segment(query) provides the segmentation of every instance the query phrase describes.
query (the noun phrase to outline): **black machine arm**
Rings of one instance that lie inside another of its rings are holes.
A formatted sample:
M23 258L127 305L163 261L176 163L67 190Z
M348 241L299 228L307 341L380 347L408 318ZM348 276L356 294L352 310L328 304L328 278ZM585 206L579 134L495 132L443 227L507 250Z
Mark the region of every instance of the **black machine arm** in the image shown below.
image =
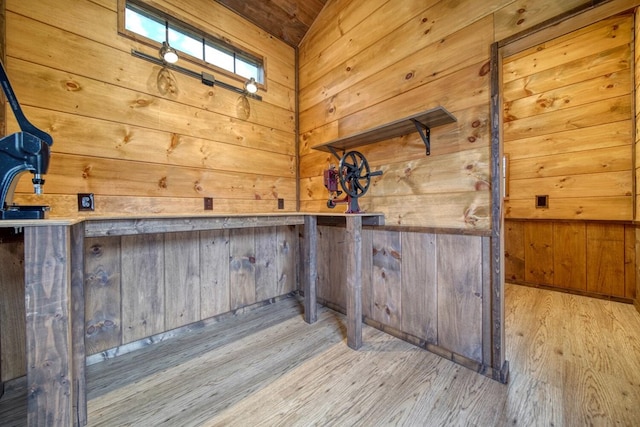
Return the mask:
M27 120L18 102L10 83L3 64L0 61L0 83L18 123L22 131L0 138L0 219L37 219L44 218L49 208L45 206L20 206L13 204L13 196L20 174L29 171L34 174L33 182L35 194L41 194L44 181L42 177L48 170L50 155L50 147L53 143L52 137L47 133L37 128Z

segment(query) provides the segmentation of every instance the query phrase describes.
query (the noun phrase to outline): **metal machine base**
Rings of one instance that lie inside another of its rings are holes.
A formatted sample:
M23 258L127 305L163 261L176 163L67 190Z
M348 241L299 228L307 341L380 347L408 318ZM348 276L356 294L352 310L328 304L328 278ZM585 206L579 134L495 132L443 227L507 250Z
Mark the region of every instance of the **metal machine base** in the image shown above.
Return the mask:
M12 205L5 209L0 210L0 219L47 219L50 208L49 206L32 206Z

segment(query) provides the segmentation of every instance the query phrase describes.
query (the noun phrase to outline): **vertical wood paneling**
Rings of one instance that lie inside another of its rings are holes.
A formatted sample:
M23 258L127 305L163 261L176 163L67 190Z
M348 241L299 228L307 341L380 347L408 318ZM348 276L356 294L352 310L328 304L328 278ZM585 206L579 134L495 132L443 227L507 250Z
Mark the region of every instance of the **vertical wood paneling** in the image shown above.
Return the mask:
M504 264L506 280L521 281L525 281L525 251L524 228L524 222L514 221L505 221L505 230L504 237L505 241L504 252Z
M122 335L121 306L121 282L120 269L121 265L120 242L120 237L112 237L108 238L87 238L85 242L85 340L87 356L121 345Z
M298 238L295 226L279 226L277 229L277 256L276 260L277 280L277 287L274 296L286 294L296 290L298 281L297 272L297 266L299 262L297 249Z
M483 275L482 266L482 240L477 237L454 235L437 235L437 242L438 320L438 345L449 350L474 360L482 361L482 297L483 293L482 282Z
M324 226L319 226L318 253L323 255L323 262L318 264L319 285L318 288L318 297L332 302L342 308L346 308L346 290L345 285L346 281L345 270L346 263L345 254L345 229L340 227Z
M631 299L635 299L636 295L636 262L635 239L635 226L631 225L625 225L624 245L625 263L625 270L624 274L625 278L625 297Z
M586 259L587 246L586 239L586 227L584 223L553 223L553 276L554 284L559 287L586 291L586 278L587 274Z
M230 230L230 301L232 310L248 305L252 304L256 302L256 261L254 229L249 228L245 229L234 229Z
M143 235L123 236L121 243L122 265L121 269L122 297L122 330L123 344L156 334L164 331L165 309L164 288L165 284L164 269L164 234L144 234Z
M372 285L373 263L373 238L374 230L366 228L362 230L362 306L363 316L366 318L372 318L372 312L373 290Z
M374 320L398 329L402 328L402 267L401 233L390 231L378 231L373 234L373 254L372 287L373 292L372 315Z
M29 425L71 426L73 423L74 387L75 380L72 361L72 333L71 280L70 232L68 226L44 226L40 227L26 227L25 232L25 279L27 346L27 381L28 385L27 410Z
M267 227L265 228L257 229L254 234L255 242L255 296L256 301L261 301L275 296L278 292L278 282L277 261L278 245L276 227Z
M201 306L201 318L205 319L226 312L230 310L230 251L229 230L210 230L200 232L200 256Z
M435 234L423 233L403 232L401 236L403 257L401 270L402 284L402 297L401 301L402 315L401 323L403 331L425 340L430 343L437 343L437 309L436 238Z
M625 297L625 282L624 225L604 225L596 223L589 223L587 227L587 290L594 293Z
M350 348L357 350L362 346L362 238L361 234L362 230L362 216L354 216L346 217L345 268L346 284L345 282L346 301L347 323L347 343Z
M314 323L317 319L317 300L320 295L320 274L319 265L323 266L325 262L319 262L318 250L319 248L319 231L317 225L317 216L306 215L304 219L303 240L301 243L302 249L302 258L300 261L300 276L303 277L303 284L302 289L304 293L304 318L307 323Z
M524 227L525 245L525 263L526 267L525 276L525 280L532 283L553 284L553 226L548 223L527 222Z
M2 263L0 270L0 364L0 382L17 378L26 375L26 359L25 312L24 254L24 245L22 241L16 241L0 244L0 259Z
M197 232L181 232L177 233L166 233L164 241L164 272L165 284L164 288L165 296L165 326L167 330L179 327L200 320L200 265L199 236Z

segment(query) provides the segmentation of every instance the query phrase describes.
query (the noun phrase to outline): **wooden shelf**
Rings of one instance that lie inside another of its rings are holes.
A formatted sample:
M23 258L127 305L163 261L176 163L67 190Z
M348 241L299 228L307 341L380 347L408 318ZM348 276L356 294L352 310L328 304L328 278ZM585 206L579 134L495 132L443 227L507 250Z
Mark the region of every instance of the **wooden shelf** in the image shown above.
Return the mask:
M418 126L422 125L423 130L421 134L429 152L428 141L430 128L439 126L455 122L456 118L444 108L440 106L436 108L379 126L348 136L336 139L329 142L311 147L314 149L330 152L337 150L347 151L356 147L370 144L418 131ZM420 125L415 125L417 121ZM426 129L426 136L424 133Z

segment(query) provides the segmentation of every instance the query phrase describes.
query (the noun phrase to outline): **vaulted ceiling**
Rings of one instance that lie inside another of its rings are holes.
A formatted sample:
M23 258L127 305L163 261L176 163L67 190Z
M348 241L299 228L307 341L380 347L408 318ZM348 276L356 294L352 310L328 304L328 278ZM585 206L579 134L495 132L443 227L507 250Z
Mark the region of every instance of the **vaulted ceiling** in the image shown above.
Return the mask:
M215 0L279 39L292 46L298 46L307 31L323 7L327 0Z

